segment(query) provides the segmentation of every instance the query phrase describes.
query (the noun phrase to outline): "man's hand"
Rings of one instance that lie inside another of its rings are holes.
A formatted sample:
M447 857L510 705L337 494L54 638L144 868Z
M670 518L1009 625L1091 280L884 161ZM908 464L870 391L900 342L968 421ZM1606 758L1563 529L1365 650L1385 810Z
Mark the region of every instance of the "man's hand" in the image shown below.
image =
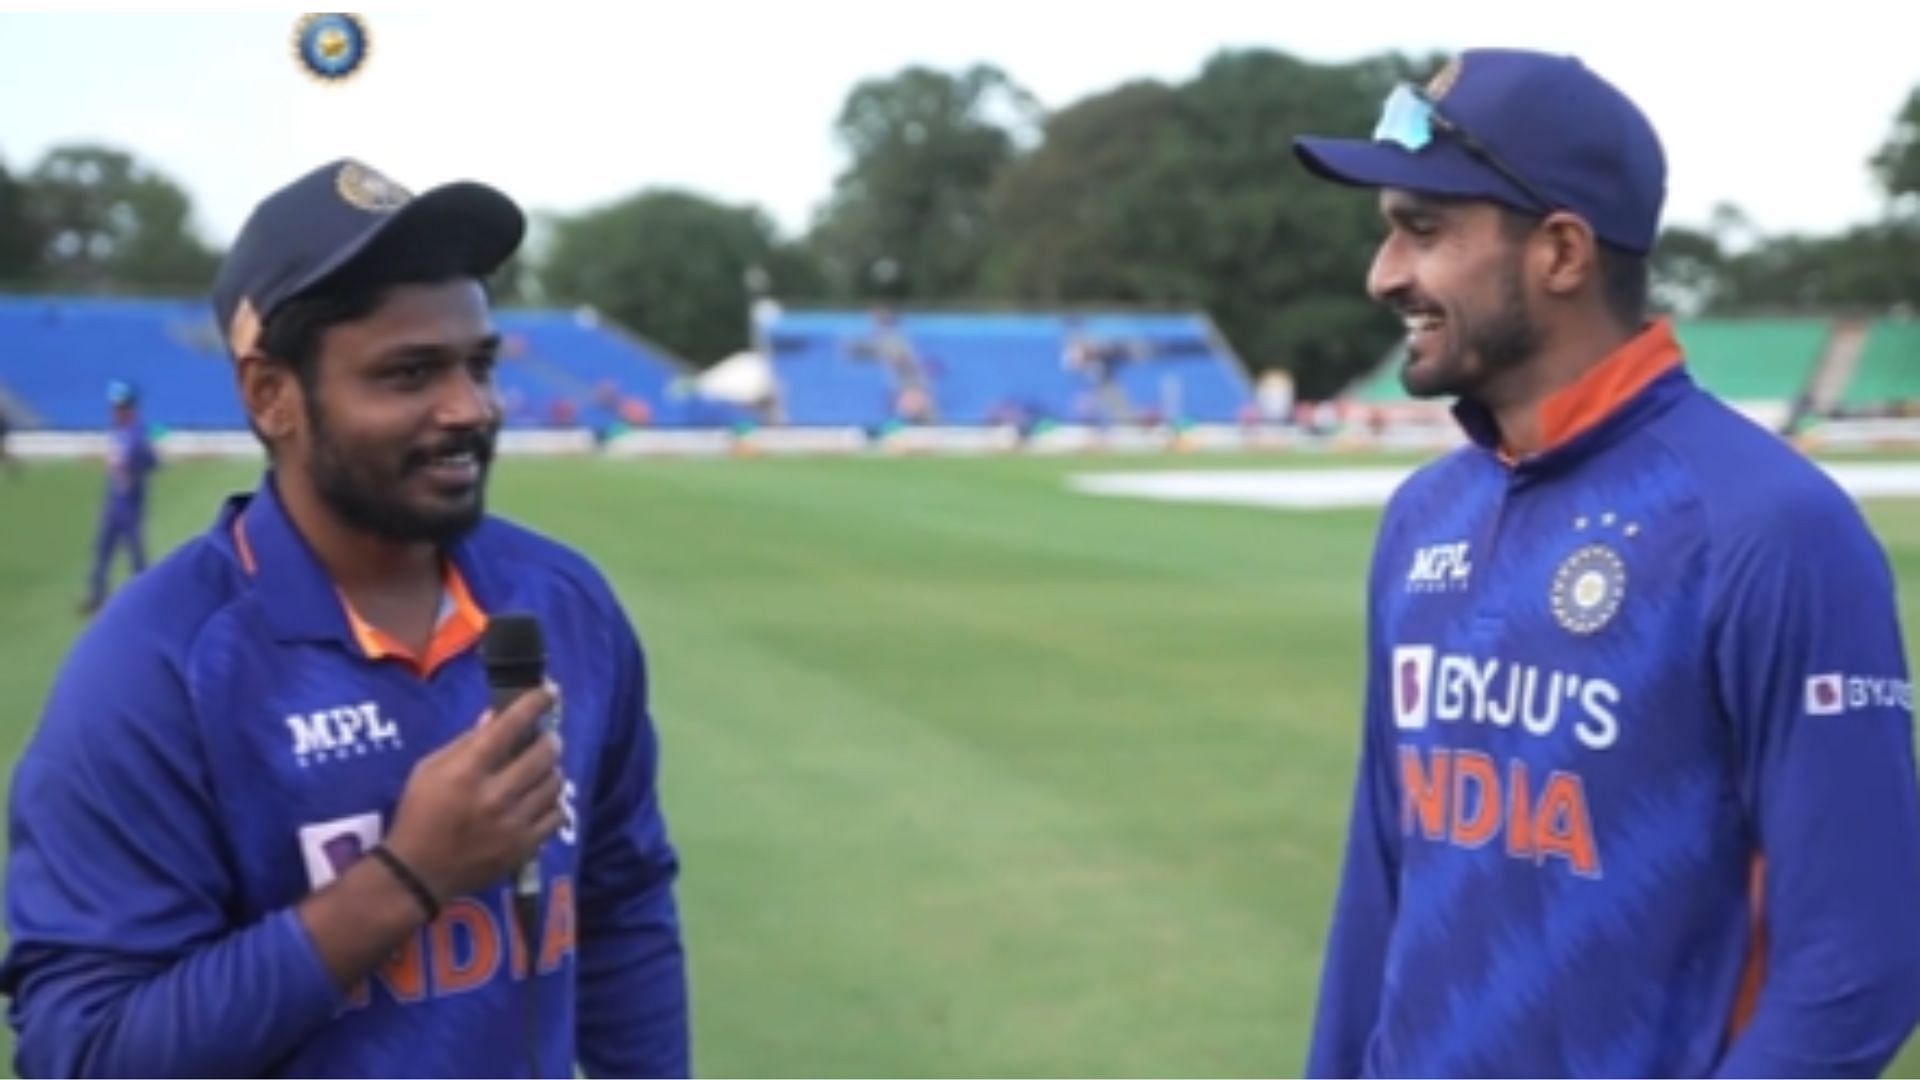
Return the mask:
M524 694L498 716L484 714L478 726L415 764L384 845L440 901L502 881L532 857L539 845L560 827L563 818L557 735L538 731L539 720L555 702L553 691L545 688ZM370 974L427 920L424 907L378 859L360 859L331 884L304 899L296 909L322 963L343 992Z
M441 901L498 882L523 865L564 822L560 798L565 779L558 767L559 745L555 735L538 731L539 721L556 702L551 689L544 687L525 693L499 715L485 714L475 728L418 762L403 792L385 846L412 869Z

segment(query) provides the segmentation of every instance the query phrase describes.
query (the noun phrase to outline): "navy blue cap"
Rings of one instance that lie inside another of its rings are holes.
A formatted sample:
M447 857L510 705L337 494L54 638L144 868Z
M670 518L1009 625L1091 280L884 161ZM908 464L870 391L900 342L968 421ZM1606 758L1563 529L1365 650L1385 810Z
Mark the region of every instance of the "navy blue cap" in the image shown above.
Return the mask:
M1557 208L1579 214L1602 241L1638 254L1650 252L1657 236L1665 198L1666 168L1664 151L1653 126L1634 101L1574 57L1521 50L1485 48L1464 51L1429 82L1425 94L1441 114ZM1430 195L1486 199L1538 214L1546 208L1452 134L1438 131L1426 145L1414 151L1388 138L1358 139L1300 136L1294 140L1295 153L1305 166L1322 177L1356 186L1398 188Z
M365 253L376 259L375 241L385 237L414 249L441 247L462 267L481 279L495 272L518 248L527 229L524 213L509 197L486 185L466 181L443 185L416 196L371 167L349 158L320 166L268 196L251 213L215 276L212 299L217 325L234 359L256 346L261 326L281 304L322 285Z

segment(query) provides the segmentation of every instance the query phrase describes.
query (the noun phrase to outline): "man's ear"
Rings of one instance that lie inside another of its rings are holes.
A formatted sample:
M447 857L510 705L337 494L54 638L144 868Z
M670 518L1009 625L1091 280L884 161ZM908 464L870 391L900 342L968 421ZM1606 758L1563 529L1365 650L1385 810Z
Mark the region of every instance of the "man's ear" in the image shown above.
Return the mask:
M1579 216L1558 210L1545 218L1536 233L1536 256L1539 260L1540 279L1546 291L1556 296L1572 296L1599 279L1599 252L1597 240L1590 226Z
M256 429L269 444L278 445L293 436L301 410L301 388L292 368L257 351L251 351L238 359L237 376L241 400Z

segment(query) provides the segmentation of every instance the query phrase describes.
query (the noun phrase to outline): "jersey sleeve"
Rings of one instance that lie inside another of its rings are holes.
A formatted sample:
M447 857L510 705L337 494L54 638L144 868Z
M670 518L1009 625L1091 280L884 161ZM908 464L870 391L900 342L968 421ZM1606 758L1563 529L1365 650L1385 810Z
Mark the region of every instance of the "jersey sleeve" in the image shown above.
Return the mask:
M12 778L5 892L9 942L0 987L11 999L9 1019L15 1033L15 1066L20 1075L259 1075L332 1019L342 1000L291 909L237 928L229 920L234 890L229 853L223 848L189 696L157 630L95 625L59 673L37 729Z
M645 657L630 624L616 607L609 615L616 627L613 657L617 670L608 740L596 775L580 874L578 1039L580 1060L589 1076L688 1076L691 1068L685 964L674 890L679 865L661 810L658 787L659 743L650 710Z
M1757 996L1747 1003L1719 1072L1731 1076L1878 1076L1920 1017L1920 800L1917 796L1910 687L1894 582L1886 557L1851 501L1836 491L1799 500L1791 517L1784 513L1715 541L1725 547L1716 592L1715 658L1720 695L1738 751L1739 781L1761 859L1761 980Z

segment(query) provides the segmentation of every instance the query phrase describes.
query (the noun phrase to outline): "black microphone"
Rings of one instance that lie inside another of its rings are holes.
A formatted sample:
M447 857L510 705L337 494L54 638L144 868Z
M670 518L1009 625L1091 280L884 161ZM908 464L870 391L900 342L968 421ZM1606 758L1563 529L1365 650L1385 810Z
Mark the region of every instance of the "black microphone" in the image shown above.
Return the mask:
M522 695L540 687L544 678L546 658L542 631L536 617L525 613L506 613L490 617L480 642L480 654L490 692L490 703L496 722L501 713ZM538 850L516 874L513 890L514 917L519 926L527 960L526 997L526 1051L529 1077L539 1077L538 999L534 992L537 949L535 943L538 902L541 884ZM514 752L517 757L545 728L551 717L531 727L526 737L516 743Z
M482 637L480 652L490 691L490 705L496 718L523 694L539 688L544 680L546 656L540 624L533 615L522 613L507 613L490 617ZM519 870L514 887L515 900L537 898L541 886L538 853ZM515 754L522 752L541 732L543 726L536 724L515 747Z

